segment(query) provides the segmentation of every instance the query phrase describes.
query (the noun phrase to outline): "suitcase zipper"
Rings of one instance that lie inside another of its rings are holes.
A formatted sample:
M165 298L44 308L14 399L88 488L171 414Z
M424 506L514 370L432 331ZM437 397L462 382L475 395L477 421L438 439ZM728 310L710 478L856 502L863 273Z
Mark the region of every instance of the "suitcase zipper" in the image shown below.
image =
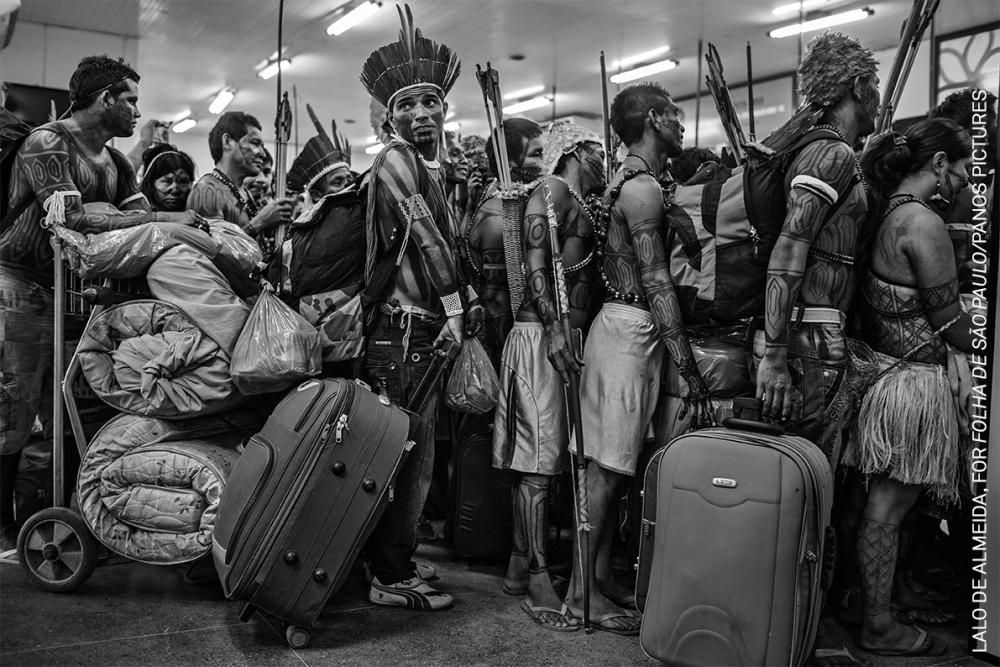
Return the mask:
M301 474L296 475L296 482L286 495L285 499L260 542L265 547L257 551L254 558L247 564L246 575L239 588L234 591L234 595L241 593L248 581L255 580L264 560L272 560L268 557L278 541L277 537L285 526L291 511L296 505L320 460L332 426L337 420L328 420L320 434L319 441L311 453ZM345 385L350 387L349 392L340 393L335 400L337 406L329 412L339 415L341 411L353 398L355 385Z

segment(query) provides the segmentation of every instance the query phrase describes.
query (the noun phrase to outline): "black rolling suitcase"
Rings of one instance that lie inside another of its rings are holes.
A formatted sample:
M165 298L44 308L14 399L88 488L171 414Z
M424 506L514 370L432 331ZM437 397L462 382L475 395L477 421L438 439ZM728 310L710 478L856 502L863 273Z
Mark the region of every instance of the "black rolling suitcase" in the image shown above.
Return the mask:
M462 429L459 434L459 441L455 452L451 509L451 538L456 552L468 558L505 559L510 555L512 529L511 491L516 475L511 471L492 468L492 424L486 424L480 419L466 419L467 423L478 427Z
M750 666L773 665L795 666L805 663L817 632L823 588L830 579L833 545L829 526L832 497L832 473L821 450L803 437L789 436L751 418L725 420L726 428L705 429L679 436L655 453L646 470L636 595L638 607L644 614L639 643L647 655L672 665ZM736 398L733 412L752 406L760 401Z

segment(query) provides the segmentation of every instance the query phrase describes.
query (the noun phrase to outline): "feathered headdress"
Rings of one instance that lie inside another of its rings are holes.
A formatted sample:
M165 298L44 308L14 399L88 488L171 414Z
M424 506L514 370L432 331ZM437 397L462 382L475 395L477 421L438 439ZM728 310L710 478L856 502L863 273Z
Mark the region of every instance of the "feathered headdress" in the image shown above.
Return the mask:
M422 34L421 30L413 25L412 13L408 5L404 5L405 10L397 6L402 26L398 41L379 48L371 53L362 68L361 81L368 93L391 111L393 99L401 92L420 85L432 86L437 89L443 99L452 88L460 72L460 63L456 53L449 47L426 38Z
M287 177L287 186L292 191L307 191L319 178L340 167L351 167L351 145L343 134L338 134L335 120L331 120L332 133L328 135L312 108L307 103L307 111L317 131L317 136L310 138L289 169Z
M551 123L543 138L543 174L548 175L553 174L562 156L573 152L582 143L591 143L602 144L602 139L595 133L568 119L564 119Z

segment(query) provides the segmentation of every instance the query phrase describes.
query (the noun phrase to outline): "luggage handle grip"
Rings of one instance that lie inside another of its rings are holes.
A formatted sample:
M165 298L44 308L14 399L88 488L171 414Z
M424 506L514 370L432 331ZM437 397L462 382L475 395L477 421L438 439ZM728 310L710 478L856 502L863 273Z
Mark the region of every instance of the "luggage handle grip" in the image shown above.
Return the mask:
M734 417L729 417L722 420L723 426L733 429L738 429L752 431L772 435L776 435L780 436L785 434L785 430L779 425L770 423Z

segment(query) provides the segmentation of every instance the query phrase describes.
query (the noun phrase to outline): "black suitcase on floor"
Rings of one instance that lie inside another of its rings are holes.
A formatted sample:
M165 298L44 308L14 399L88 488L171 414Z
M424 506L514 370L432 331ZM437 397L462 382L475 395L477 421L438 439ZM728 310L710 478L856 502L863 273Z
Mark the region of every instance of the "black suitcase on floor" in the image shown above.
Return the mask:
M492 424L484 426L481 422L479 428L461 432L454 459L452 503L452 542L457 553L468 558L505 559L510 555L512 532L511 490L516 476L512 471L492 468Z
M231 475L219 507L213 539L213 557L226 596L246 602L241 618L247 621L257 607L289 623L286 634L289 644L300 649L309 642L308 632L328 600L343 584L360 550L393 497L393 484L411 443L408 439L410 420L405 412L359 383L341 379L307 381L283 398L260 432L251 438Z
M833 480L829 465L820 449L804 438L784 435L766 424L739 418L725 421L727 428L706 429L679 436L653 455L644 478L643 519L636 593L638 607L644 614L639 641L647 655L672 665L738 666L801 665L807 659L818 628L822 590L828 582L833 548L830 526ZM733 412L759 401L736 398Z

